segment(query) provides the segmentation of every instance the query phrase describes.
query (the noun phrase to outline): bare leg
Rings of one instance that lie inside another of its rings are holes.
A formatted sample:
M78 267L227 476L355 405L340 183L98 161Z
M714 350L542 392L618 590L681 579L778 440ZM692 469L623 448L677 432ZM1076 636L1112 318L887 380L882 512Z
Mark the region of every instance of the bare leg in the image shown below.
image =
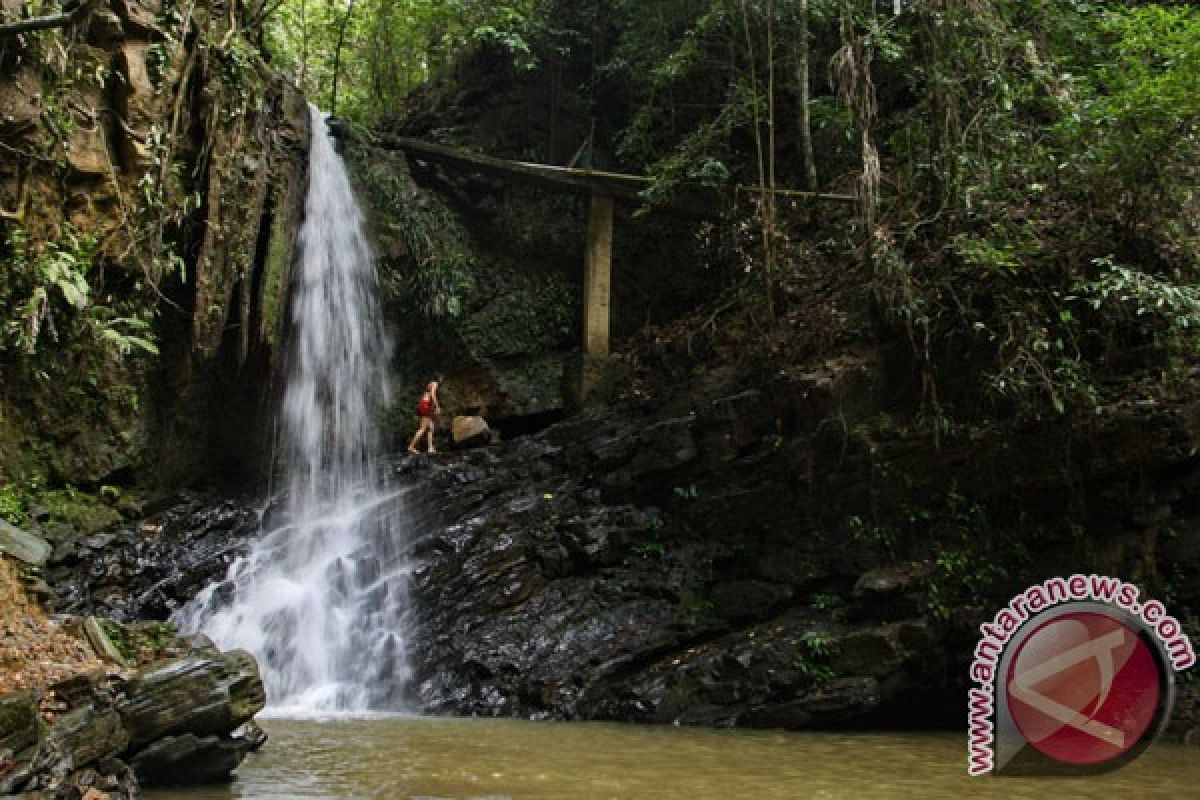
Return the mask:
M413 453L414 454L418 452L416 448L417 443L429 424L430 420L425 417L420 417L417 430L410 441L407 449L409 453Z
M434 428L433 419L428 419L428 440L427 452L432 454L437 452L434 446Z

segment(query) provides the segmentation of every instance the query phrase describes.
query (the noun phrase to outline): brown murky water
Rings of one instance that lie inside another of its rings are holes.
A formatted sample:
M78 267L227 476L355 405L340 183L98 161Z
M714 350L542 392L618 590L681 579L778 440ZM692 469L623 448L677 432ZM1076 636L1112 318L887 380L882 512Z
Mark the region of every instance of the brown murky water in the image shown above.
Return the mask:
M266 720L271 739L262 751L249 757L230 786L197 790L147 792L148 800L192 800L345 798L391 800L454 798L481 800L617 800L651 798L655 800L776 799L845 800L1002 798L1030 800L1200 798L1200 749L1159 744L1123 770L1087 779L969 778L965 772L965 736L952 734L809 734L713 730L588 723L581 724L416 718L380 718L314 721Z

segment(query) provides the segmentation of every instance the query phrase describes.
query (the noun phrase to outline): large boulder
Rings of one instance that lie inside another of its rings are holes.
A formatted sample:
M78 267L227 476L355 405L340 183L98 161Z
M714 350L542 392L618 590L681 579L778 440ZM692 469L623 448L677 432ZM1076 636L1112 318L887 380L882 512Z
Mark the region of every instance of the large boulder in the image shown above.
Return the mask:
M161 738L191 733L199 737L226 734L247 721L265 705L265 692L256 662L248 652L237 650L219 654L196 654L181 658L152 664L130 679L126 688L126 700L116 705L131 736L134 751Z
M451 430L454 443L459 446L466 447L490 443L492 437L491 429L484 418L480 416L455 416L452 422Z

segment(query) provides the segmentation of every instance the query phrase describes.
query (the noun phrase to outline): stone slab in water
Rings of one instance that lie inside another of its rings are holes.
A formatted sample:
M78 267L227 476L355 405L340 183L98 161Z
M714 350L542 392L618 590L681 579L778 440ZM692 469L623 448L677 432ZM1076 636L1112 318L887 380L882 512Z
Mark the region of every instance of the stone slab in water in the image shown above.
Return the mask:
M0 519L0 550L28 564L39 567L45 565L52 551L51 545L39 536L22 530Z
M198 737L190 733L179 736L165 738L155 742L132 759L130 764L141 783L148 786L211 784L228 780L245 755L246 747L238 741L215 736Z
M265 706L265 693L256 662L248 652L237 650L215 656L198 655L152 664L130 679L126 692L128 699L117 706L130 733L134 750L163 737L191 733L201 736L228 733L247 721Z

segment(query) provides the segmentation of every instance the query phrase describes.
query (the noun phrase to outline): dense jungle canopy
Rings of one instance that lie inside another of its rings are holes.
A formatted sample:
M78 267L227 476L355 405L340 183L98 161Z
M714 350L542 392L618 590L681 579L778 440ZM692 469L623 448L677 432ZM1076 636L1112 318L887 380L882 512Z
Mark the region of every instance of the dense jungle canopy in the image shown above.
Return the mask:
M769 318L784 313L823 269L856 267L853 293L808 312L833 315L870 306L865 323L905 341L918 402L936 415L1058 413L1103 403L1108 386L1135 381L1147 395L1170 390L1189 372L1199 309L1196 282L1200 13L1191 4L1021 0L856 0L504 2L263 0L229 5L226 33L211 45L234 81L254 49L293 79L314 102L367 128L388 129L416 108L436 110L471 88L466 81L484 74L542 87L551 103L544 136L525 138L523 152L502 154L553 163L581 155L594 165L655 176L645 201L651 207L685 186L815 189L856 193L859 204L851 217L762 191L742 191L732 217L741 227L705 260L725 264L742 306L760 306ZM4 359L46 372L45 323L67 338L80 320L116 359L154 352L154 296L94 303L100 277L89 236L69 229L53 243L32 243L6 210L7 269L1 287ZM147 214L178 219L204 200L184 191L165 199L155 194L162 177L148 172L141 183ZM11 64L36 53L53 31L9 33L0 40L2 57ZM153 52L170 53L171 26L192 13L189 2L169 2L162 11L165 38ZM187 254L154 255L155 270L187 275ZM25 3L8 18L55 14L55 3ZM70 106L42 121L65 137L72 123ZM157 239L179 233L161 222Z
M653 174L658 182L645 194L651 204L682 183L852 190L861 198L852 239L877 307L876 322L908 338L928 403L1026 411L1099 403L1109 381L1134 377L1160 389L1189 360L1197 318L1197 80L1200 75L1200 13L1188 3L1085 2L1074 0L848 2L844 0L597 2L280 3L268 26L267 49L322 103L371 126L403 114L412 91L453 93L456 73L474 53L487 52L512 72L557 86L561 104L590 119L593 151L603 153L603 165ZM752 214L762 236L742 253L745 271L761 274L769 310L779 289L807 278L792 232L822 228L815 215L762 194ZM968 376L970 400L953 387ZM536 160L561 153L526 153Z

